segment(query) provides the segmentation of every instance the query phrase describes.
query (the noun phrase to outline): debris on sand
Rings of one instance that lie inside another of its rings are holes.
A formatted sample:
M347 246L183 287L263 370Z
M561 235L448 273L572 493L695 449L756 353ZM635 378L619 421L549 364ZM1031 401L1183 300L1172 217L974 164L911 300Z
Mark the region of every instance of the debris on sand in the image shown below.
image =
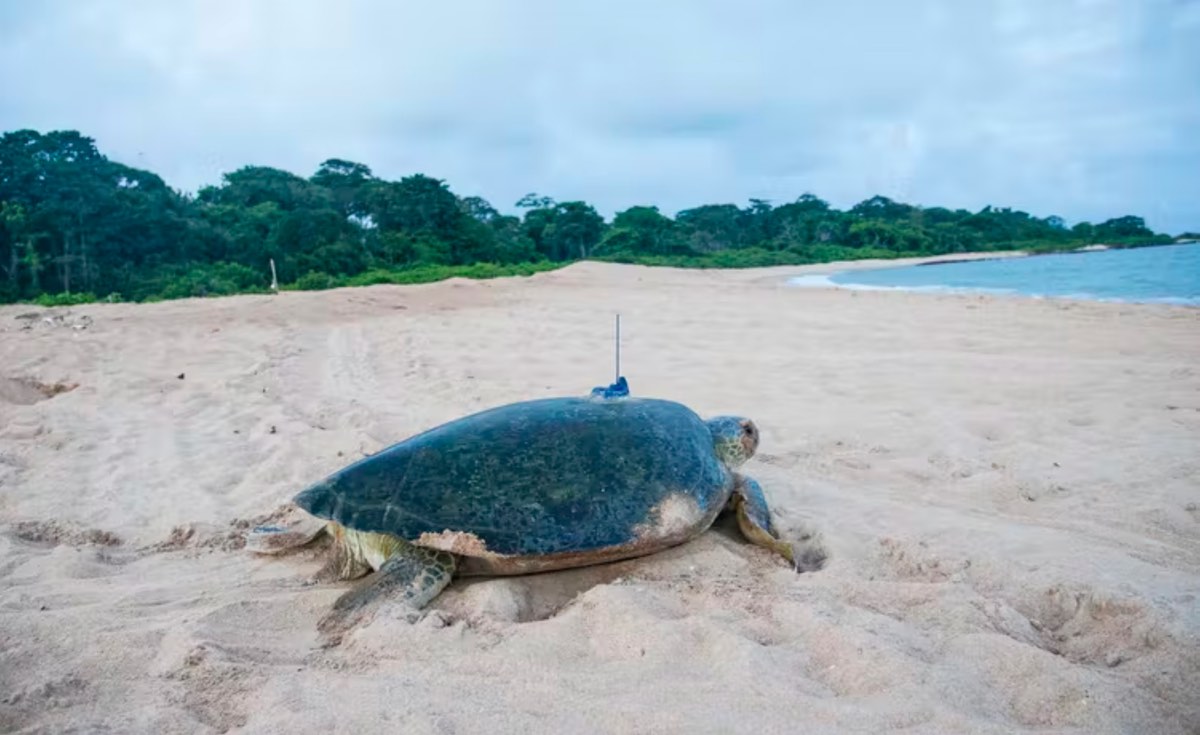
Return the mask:
M78 331L86 330L93 324L93 318L85 314L76 315L69 310L58 312L54 311L28 312L17 315L13 318L21 323L20 330L25 331L31 331L35 329L60 328L68 328Z

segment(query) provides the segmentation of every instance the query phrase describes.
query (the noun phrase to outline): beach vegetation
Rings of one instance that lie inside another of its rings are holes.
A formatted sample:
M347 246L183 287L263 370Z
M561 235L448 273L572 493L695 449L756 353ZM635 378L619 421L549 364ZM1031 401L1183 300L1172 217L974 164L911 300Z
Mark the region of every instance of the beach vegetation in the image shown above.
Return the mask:
M1125 247L1173 242L1173 237L1153 232L1139 216L1122 215L1097 223L1081 222L1068 226L1061 217L990 206L974 211L911 204L876 195L843 210L808 192L790 201L704 204L669 215L651 203L628 207L607 219L590 203L529 193L504 213L479 196L459 196L444 181L419 172L393 180L377 176L367 164L336 158L325 160L309 178L271 167L248 165L224 174L219 182L191 193L174 190L156 174L108 159L90 138L76 131L17 130L0 135L0 301L67 305L99 300L147 301L290 290L312 290L383 283L424 283L453 277L480 278L529 275L584 260L689 268L743 268L1010 250L1037 252L1067 251L1094 244Z

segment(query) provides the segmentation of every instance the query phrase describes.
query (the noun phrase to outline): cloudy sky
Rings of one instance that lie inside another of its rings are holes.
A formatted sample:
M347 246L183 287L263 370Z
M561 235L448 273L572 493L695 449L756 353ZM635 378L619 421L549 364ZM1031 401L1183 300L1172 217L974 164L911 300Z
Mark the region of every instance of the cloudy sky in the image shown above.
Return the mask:
M1200 0L726 0L583 1L567 0L315 1L201 0L0 0L0 129L76 129L92 137L110 158L157 172L175 187L191 191L244 164L270 165L307 175L330 156L360 160L386 179L419 172L445 179L456 193L481 195L506 212L524 192L591 201L605 215L634 204L656 204L668 214L696 204L768 199L781 204L809 190L843 208L877 193L915 203L976 209L990 203L1078 221L1141 213L1158 231L1200 230Z

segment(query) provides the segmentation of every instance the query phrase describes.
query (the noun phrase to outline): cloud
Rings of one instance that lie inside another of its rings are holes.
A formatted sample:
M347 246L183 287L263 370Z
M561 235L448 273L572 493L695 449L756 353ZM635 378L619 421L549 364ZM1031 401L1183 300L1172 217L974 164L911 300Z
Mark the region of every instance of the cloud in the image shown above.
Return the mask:
M546 1L391 2L82 0L0 5L0 128L79 129L114 159L155 170L175 186L191 191L242 164L273 165L307 175L328 156L362 161L389 179L418 171L446 179L457 193L482 195L505 211L526 191L591 201L607 214L634 204L658 204L665 213L704 203L766 198L782 203L808 190L844 207L878 193L919 203L976 209L990 203L1075 220L1139 213L1166 231L1200 228L1200 60L1198 3L1175 0L997 0L979 3L927 0L908 3L675 0L589 4Z

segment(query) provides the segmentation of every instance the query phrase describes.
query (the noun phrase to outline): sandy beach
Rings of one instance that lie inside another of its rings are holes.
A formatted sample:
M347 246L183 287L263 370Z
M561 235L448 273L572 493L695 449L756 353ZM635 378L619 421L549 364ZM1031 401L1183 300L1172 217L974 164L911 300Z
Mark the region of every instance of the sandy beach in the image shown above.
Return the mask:
M0 731L19 733L839 733L1200 733L1200 309L1071 301L790 287L787 278L835 267L692 271L585 263L532 277L138 304L0 308ZM324 647L315 624L350 584L304 585L322 563L321 546L280 557L254 556L240 546L247 527L286 514L288 498L314 480L423 429L487 407L542 396L583 394L613 378L612 318L622 316L622 367L634 394L680 400L704 416L733 412L753 418L763 434L759 452L744 468L762 483L780 527L824 565L799 575L724 520L697 540L652 557L526 578L456 580L415 624L381 615Z

